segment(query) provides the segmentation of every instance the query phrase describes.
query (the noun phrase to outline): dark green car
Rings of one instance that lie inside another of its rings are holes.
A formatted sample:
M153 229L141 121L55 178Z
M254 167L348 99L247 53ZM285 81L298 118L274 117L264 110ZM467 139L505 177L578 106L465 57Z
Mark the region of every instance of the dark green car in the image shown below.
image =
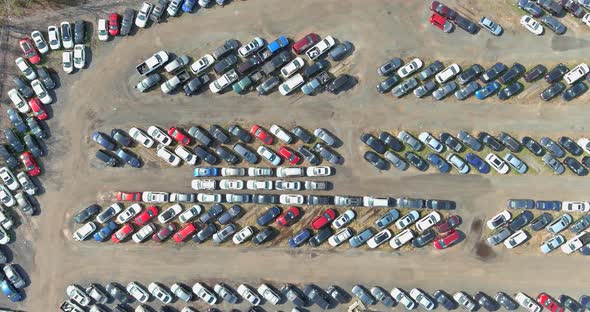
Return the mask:
M245 77L236 83L232 86L234 92L236 92L238 94L243 94L248 91L248 90L252 85L253 83L250 77L248 76Z

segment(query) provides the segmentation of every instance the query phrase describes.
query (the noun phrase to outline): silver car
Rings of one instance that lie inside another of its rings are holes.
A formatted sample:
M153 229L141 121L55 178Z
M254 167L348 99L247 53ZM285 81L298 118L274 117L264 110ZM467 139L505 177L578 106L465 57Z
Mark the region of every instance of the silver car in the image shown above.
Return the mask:
M472 81L463 88L459 90L454 93L455 97L459 100L463 100L465 99L480 89L480 85L476 82Z
M542 158L543 163L552 169L555 174L560 175L564 173L565 169L565 168L561 162L551 155L549 154L545 154Z
M409 79L404 81L393 89L392 92L393 95L399 98L405 95L411 91L418 86L418 82L416 78L412 77Z
M397 137L403 142L409 146L414 150L416 151L420 151L423 147L422 143L417 139L406 131L402 131L398 133Z
M449 81L451 82L446 83L443 85L438 89L434 91L432 95L434 99L439 100L441 100L450 94L457 89L457 84L453 81Z
M391 164L399 170L403 171L407 169L408 167L408 163L402 158L393 152L389 151L388 151L384 153L384 158L390 162Z
M226 240L232 235L236 232L237 228L235 224L229 224L223 228L219 231L213 235L213 239L216 244L220 244L224 242Z
M456 168L459 173L464 174L468 173L470 169L470 168L464 160L459 156L453 153L450 153L446 158L449 163L451 163L452 166Z
M514 155L509 152L504 156L504 160L519 173L523 174L527 171L528 167L527 166L524 162Z

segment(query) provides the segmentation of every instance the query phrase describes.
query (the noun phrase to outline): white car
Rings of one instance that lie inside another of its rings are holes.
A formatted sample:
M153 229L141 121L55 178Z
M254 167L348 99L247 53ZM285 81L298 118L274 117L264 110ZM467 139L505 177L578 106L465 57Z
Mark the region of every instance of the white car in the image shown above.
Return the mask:
M311 166L313 167L308 167L306 170L306 175L310 177L312 177L329 176L333 174L332 169L331 167L327 166Z
M332 223L332 227L335 229L339 229L345 226L351 222L355 219L356 215L354 211L349 209L350 210L347 210L342 214L337 217Z
M9 98L19 112L23 113L27 113L30 111L30 107L27 103L26 99L22 96L18 90L14 89L10 89L7 93Z
M31 196L34 196L38 190L37 186L33 183L26 173L20 171L17 175L17 179L23 188L26 193Z
M590 27L590 13L586 13L582 18L582 22L588 26Z
M414 300L399 288L393 288L390 293L393 298L399 303L404 306L407 310L411 310L415 308L416 304Z
M453 295L453 299L466 310L471 312L475 310L477 306L475 302L468 295L462 291L459 291Z
M156 230L156 226L152 223L150 223L145 225L132 235L132 240L136 243L140 244L141 243L147 239L153 234L154 234Z
M117 216L117 223L122 224L126 223L127 222L140 213L142 209L141 205L139 203L135 203L130 206Z
M178 70L189 63L189 59L187 55L181 55L177 57L173 60L174 61L168 63L164 68L166 72L171 73ZM166 92L164 93L168 93L170 92Z
M43 104L51 104L52 102L52 98L47 91L47 90L41 81L37 79L36 79L31 82L31 86L35 93L39 99Z
M256 306L260 305L261 301L262 301L259 295L247 286L243 284L242 284L238 286L237 291L240 296L251 304L255 306Z
M1 184L0 185L0 202L7 207L11 207L15 205L17 203L16 202L14 197L10 191L5 185Z
M409 228L402 231L395 236L390 240L389 241L390 246L394 249L398 249L409 242L415 237L414 232L410 229Z
M285 96L288 95L303 84L305 82L303 77L301 74L297 74L287 80L278 87L280 93Z
M73 72L74 67L73 66L73 52L71 51L65 51L63 52L62 53L62 67L64 71L65 72L69 74Z
M172 302L172 295L165 289L156 283L154 282L153 282L148 285L148 291L163 303L168 304Z
M193 205L192 207L185 211L180 214L179 217L180 222L185 223L186 223L198 216L203 210L203 207L200 205Z
M353 233L351 229L349 228L344 228L336 233L330 237L329 236L328 242L332 247L336 247L345 242L352 237Z
M504 210L493 217L489 220L487 222L487 227L491 230L493 230L505 224L510 220L512 216L510 212L506 210Z
M577 142L580 147L582 147L582 148L585 152L590 154L590 140L587 138L580 138Z
M441 153L444 149L444 147L442 143L428 132L423 132L419 135L418 139L434 151L438 153Z
M208 304L211 305L215 305L213 304L217 303L217 298L215 294L205 287L200 283L195 283L192 288L192 290L197 296Z
M461 157L454 153L451 153L446 156L446 160L461 174L466 174L470 171L470 167L467 164Z
M59 32L59 28L56 26L52 25L48 27L48 39L49 45L52 50L56 50L61 48L61 42Z
M220 194L208 194L201 193L197 194L197 199L199 202L208 203L220 203L222 200L222 195Z
M581 63L575 67L570 71L564 75L563 79L570 85L574 83L580 79L586 76L590 71L590 69L588 65L584 63Z
M384 229L373 236L367 241L367 245L372 249L376 248L387 241L392 237L392 232L388 229Z
M15 61L16 64L19 69L28 80L31 81L37 78L37 76L33 68L28 62L28 61L21 57L18 57Z
M389 207L393 205L392 200L391 198L387 197L381 197L363 196L363 206L366 207Z
M151 126L147 129L147 133L154 139L161 144L168 146L172 143L172 140L169 135L162 130L155 126Z
M542 26L535 20L530 16L526 15L522 16L520 20L520 24L532 33L536 35L541 35L543 32L543 26Z
M130 282L126 287L127 292L138 301L142 303L146 303L150 298L150 294L141 286L138 283L134 282Z
M399 230L401 230L417 221L420 216L418 212L416 210L412 210L394 223Z
M485 157L485 161L495 170L499 173L502 174L507 174L509 170L509 167L504 160L499 157L495 154L494 153L490 153Z
M108 27L108 23L106 19L98 19L97 26L97 34L99 41L107 41L109 38L109 34L107 29Z
M254 230L251 226L247 226L239 231L233 236L232 240L234 244L238 245L242 243L248 239L254 234Z
M175 148L174 153L187 163L191 165L196 165L197 160L197 156L192 153L189 149L181 145L179 145Z
M235 180L225 179L219 181L219 188L222 190L242 190L244 185L244 182L240 180Z
M284 129L277 125L272 125L269 129L270 133L271 133L279 139L287 144L291 144L293 141L293 137L288 133Z
M73 238L77 241L82 241L86 239L89 236L96 231L97 228L95 223L93 222L88 222L76 230L73 234Z
M437 211L433 211L418 221L416 223L416 227L418 231L423 232L436 224L441 221L441 216Z
M296 57L295 59L290 62L281 69L281 74L284 78L288 78L291 76L304 66L305 64L304 60L300 57Z
M171 16L176 16L182 4L183 0L171 0L169 3L167 10L167 13Z
M238 80L239 77L236 71L232 69L216 80L209 84L209 89L210 89L212 93L219 93L219 92Z
M190 70L196 75L197 75L205 70L211 66L215 61L215 60L212 55L208 54L207 54L202 57L196 61L190 66Z
M265 284L261 284L257 290L258 293L270 303L274 305L277 305L281 299L281 297L272 289L267 285Z
M590 210L590 202L582 201L577 202L571 201L566 201L562 202L562 211L571 212L589 212Z
M440 84L442 84L448 81L454 77L459 73L461 72L461 67L457 64L455 63L446 68L435 76L436 81Z
M88 306L91 302L92 299L86 294L82 288L76 285L69 285L66 289L67 294L71 299L79 304L84 307Z
M191 187L195 190L214 190L216 187L216 180L210 179L193 179L191 183Z
M423 66L423 62L418 58L416 58L411 61L399 69L398 69L397 73L400 78L404 78L407 77L415 72Z
M141 7L137 14L135 21L135 25L143 29L146 25L153 8L152 4L148 2L143 2Z
M145 147L150 148L154 145L155 141L146 134L143 130L133 127L128 132L131 137L137 142Z
M515 300L524 308L528 311L531 312L539 312L543 310L543 309L536 301L525 294L521 292L518 292L515 297Z
M299 181L290 181L279 180L275 181L275 188L276 190L285 191L300 191L302 188L302 183Z
M505 246L509 249L512 249L520 245L525 242L528 238L528 234L523 230L521 229L510 236L503 242Z
M49 51L49 47L45 39L40 31L35 30L31 33L31 37L37 49L41 54L45 54Z
M60 25L60 30L61 38L63 46L65 49L69 49L73 48L74 44L73 43L73 39L71 26L72 25L68 22L63 21ZM66 33L64 35L64 29L66 29Z
M273 188L273 181L264 181L252 180L248 180L246 183L246 188L250 190L272 190Z
M274 176L274 172L273 168L260 168L252 167L247 170L248 176L257 177L270 177Z
M78 69L83 69L85 66L85 46L82 44L77 44L74 46L73 55L73 59L74 67Z
M174 218L182 212L182 206L179 204L175 204L160 213L157 218L160 223L164 224L168 222Z
M105 223L114 217L119 213L122 211L123 207L120 203L115 203L109 206L109 207L98 214L95 219L98 222L103 224Z
M163 145L158 145L156 149L156 155L160 158L165 161L172 166L179 166L181 161L180 157L179 157L170 151Z
M435 304L422 290L415 288L414 288L410 290L409 295L418 303L428 310L433 310L435 306Z
M225 167L227 168L222 168L221 173L222 176L234 176L238 177L245 176L246 172L247 171L243 168L231 167Z
M265 146L259 146L257 150L257 152L261 157L267 161L272 165L277 166L281 163L281 158L273 151L269 148Z
M336 43L333 37L331 36L326 36L326 37L309 49L305 52L310 61L313 61L333 47Z
M246 57L251 54L255 52L261 48L265 45L265 41L258 37L256 37L248 43L244 45L238 49L238 54L242 57Z
M305 174L303 168L297 167L278 167L276 173L278 178L279 177L301 177Z
M169 202L170 194L171 193L166 192L162 192L144 191L142 194L142 201L148 203L165 203Z
M567 254L569 254L581 248L584 244L584 242L582 242L581 237L585 237L589 234L587 233L589 232L583 231L577 235L569 240L564 244L560 247L563 252Z
M288 194L281 194L279 198L279 202L282 204L301 205L304 203L304 196L302 195Z
M17 179L8 167L4 167L0 168L0 177L5 185L12 191L13 191L17 190L20 186Z

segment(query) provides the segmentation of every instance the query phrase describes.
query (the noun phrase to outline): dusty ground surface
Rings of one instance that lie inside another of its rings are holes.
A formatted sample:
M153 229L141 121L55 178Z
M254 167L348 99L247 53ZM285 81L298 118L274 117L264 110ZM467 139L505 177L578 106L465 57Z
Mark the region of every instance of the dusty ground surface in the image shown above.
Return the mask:
M429 292L442 288L450 292L464 290L473 294L480 289L494 295L496 291L536 293L546 291L556 296L563 293L578 297L585 288L588 272L576 271L577 277L569 280L573 268L585 266L588 260L577 255L508 252L503 248L485 249L479 244L484 220L498 212L509 197L568 200L587 200L588 179L566 176L464 176L395 171L380 173L363 160L358 136L364 131L382 129L415 129L507 131L516 135L533 134L537 136L584 135L589 114L585 97L567 104L559 102L541 103L534 94L502 104L495 100L467 102L418 100L411 96L400 100L377 94L373 87L380 81L375 68L391 56L412 57L448 62L492 64L497 61L554 64L561 62L574 64L585 60L589 30L575 25L571 16L563 18L573 25L565 35L535 37L517 25L518 11L502 1L492 4L487 1L463 2L460 12L474 18L485 14L503 23L507 32L496 39L484 32L473 37L460 30L446 36L427 22L427 5L421 1L282 1L260 0L255 1L234 1L230 5L175 18L127 38L118 38L106 44L93 44L90 68L70 76L60 75L62 87L57 91L50 128L49 155L43 160L44 173L41 179L45 194L39 197L42 214L26 221L17 230L18 239L13 248L15 258L29 274L30 284L26 289L27 300L17 306L0 297L1 305L28 311L54 310L65 297L64 289L71 283L103 282L158 281L168 285L178 281L191 285L197 281L213 282L223 280L235 287L243 281L253 285L267 280L279 286L284 282L300 284L313 282L325 287L333 283L349 289L356 283L404 288L420 287ZM467 239L456 247L440 252L430 248L410 253L397 253L387 249L371 252L360 250L313 250L306 247L293 251L283 246L271 248L179 247L168 244L145 247L130 243L119 246L75 243L70 236L70 216L85 205L97 201L97 194L115 190L145 190L190 191L191 172L188 168L106 169L92 166L89 137L91 131L155 124L163 126L232 122L298 125L311 129L320 126L333 130L346 144L338 151L347 159L334 178L334 194L381 195L452 199L457 201ZM270 39L282 34L297 39L310 31L353 42L356 51L341 70L355 76L360 82L354 89L338 96L322 95L313 97L272 95L267 97L205 94L190 99L181 95L165 96L158 91L138 95L132 87L138 80L134 66L160 48L197 58L231 37L245 41L257 35ZM87 13L90 21L111 11L104 7L88 13L72 10L42 16L33 25L45 25ZM136 8L140 1L130 1ZM202 307L201 301L192 305Z

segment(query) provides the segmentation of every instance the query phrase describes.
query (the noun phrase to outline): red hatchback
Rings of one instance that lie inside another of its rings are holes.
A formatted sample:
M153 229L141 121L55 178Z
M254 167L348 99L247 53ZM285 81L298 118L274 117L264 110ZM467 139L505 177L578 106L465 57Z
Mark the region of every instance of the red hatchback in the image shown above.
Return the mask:
M20 155L20 157L21 161L30 176L35 176L39 175L41 171L33 156L30 152L27 151Z
M457 242L460 238L460 236L456 230L453 230L449 232L444 237L440 237L433 242L434 247L437 249L441 250L451 246L452 245Z
M118 193L117 191L117 200L120 201L132 201L136 202L137 201L141 201L142 193L140 192L123 192L119 191Z
M291 150L284 146L281 146L279 150L278 149L278 154L290 163L294 165L298 164L300 161L300 157Z
M180 144L184 146L186 146L190 144L190 138L185 134L183 132L180 128L172 127L168 129L168 134Z
M272 144L273 140L272 136L261 127L257 125L255 125L250 129L250 133L260 140L265 144L269 145Z
M33 64L37 64L39 63L41 59L31 39L27 38L24 38L19 41L19 45L25 57Z
M150 206L144 211L138 215L135 219L135 223L140 226L144 225L153 218L158 215L158 208L155 206Z
M309 33L308 35L294 43L292 47L294 53L298 54L302 54L303 53L309 48L317 43L321 40L320 36L314 33Z
M556 300L551 297L545 293L541 293L537 296L536 300L544 307L553 312L564 312L564 308L559 305L556 301Z
M335 211L332 209L328 209L325 211L320 215L312 219L312 224L311 222L312 227L314 230L318 230L324 227L334 220L336 216Z
M131 234L134 230L133 226L131 224L127 223L120 229L112 235L111 240L115 243L119 243L122 241Z
M175 242L179 243L183 242L186 238L193 234L197 230L194 224L193 223L189 223L181 229L176 233L174 234L173 238Z
M109 25L108 30L110 35L115 36L119 34L119 15L116 13L112 13L110 16L109 21Z
M432 24L444 32L448 33L449 32L453 29L453 26L451 22L450 22L442 16L436 13L434 13L430 18L430 23Z
M35 117L40 120L44 120L48 118L48 116L45 108L43 104L37 97L30 99L28 103Z
M293 207L290 207L282 214L277 218L276 222L278 226L288 226L294 222L294 220L300 216L300 209L296 207L292 206Z

